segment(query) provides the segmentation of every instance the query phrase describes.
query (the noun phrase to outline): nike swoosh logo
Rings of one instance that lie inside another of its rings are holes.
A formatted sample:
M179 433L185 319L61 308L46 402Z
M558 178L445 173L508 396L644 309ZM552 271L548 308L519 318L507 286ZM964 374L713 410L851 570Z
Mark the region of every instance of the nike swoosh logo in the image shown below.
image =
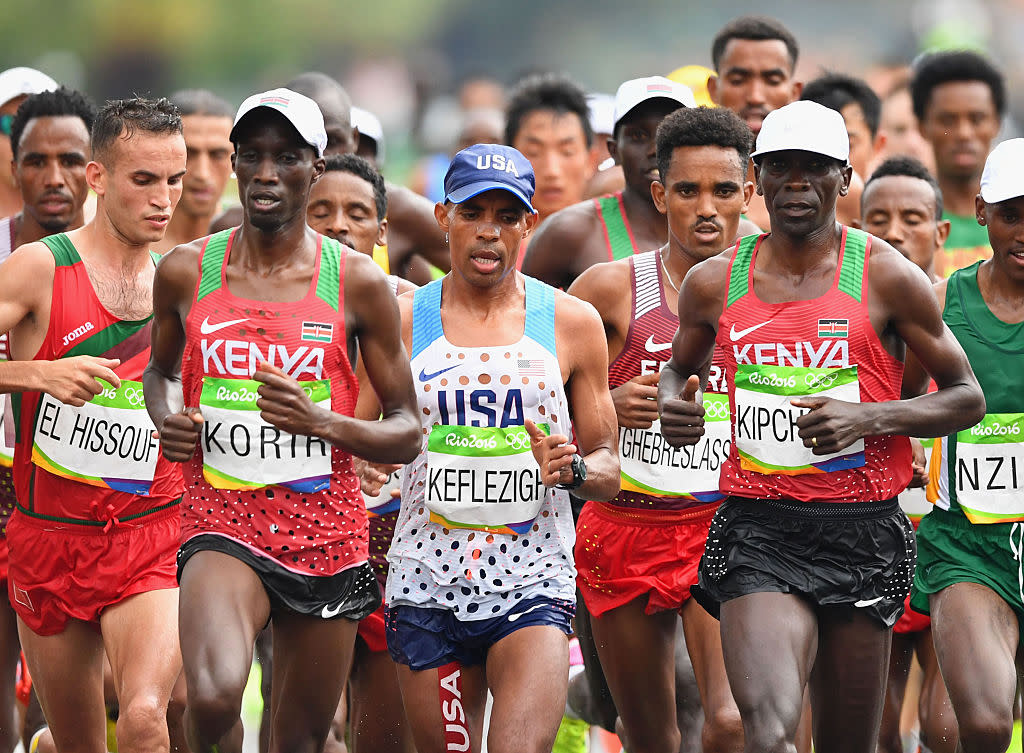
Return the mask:
M882 600L884 597L880 596L873 599L867 600L860 600L854 603L854 607L863 608L872 606Z
M773 320L768 320L741 330L736 330L734 323L730 329L730 338L732 341L736 341L742 338L760 328L770 323Z
M645 349L649 352L653 353L671 348L672 344L671 342L665 343L655 343L653 335L651 335L645 343Z
M534 610L545 606L545 604L536 604L523 611L519 613L513 614L508 615L508 622L514 622L524 615Z
M205 335L207 335L232 325L242 323L249 320L245 318L233 320L211 325L209 322L209 317L207 316L200 325L200 332Z
M325 619L329 619L335 617L340 613L342 606L340 603L337 607L332 609L328 604L324 606L321 612L321 617Z
M418 379L422 382L427 382L448 371L457 368L458 364L434 372L428 375L422 367Z

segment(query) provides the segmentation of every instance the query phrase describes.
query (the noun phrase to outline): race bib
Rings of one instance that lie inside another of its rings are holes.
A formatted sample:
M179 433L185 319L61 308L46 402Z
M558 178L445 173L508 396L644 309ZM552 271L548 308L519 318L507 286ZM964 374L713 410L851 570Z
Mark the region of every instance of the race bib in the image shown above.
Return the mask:
M798 435L797 419L810 410L792 405L790 401L797 397L826 397L853 403L860 403L860 391L856 366L818 369L814 368L739 364L735 377L735 439L742 469L764 474L798 475L833 471L863 466L865 462L863 438L837 453L816 456Z
M1024 486L1024 413L987 414L977 425L957 433L956 445L955 478L958 504L972 523L998 523L1024 520L1024 496L1021 491Z
M363 494L368 518L379 517L398 510L400 506L400 498L392 493L401 489L404 473L404 467L391 473L378 494L372 497Z
M519 533L529 530L546 497L547 489L542 482L539 468L531 452L529 436L522 425L507 428L434 425L428 438L426 491L425 500L433 521L448 527ZM548 424L538 424L545 433L549 433Z
M100 380L104 390L81 408L67 405L46 394L41 397L33 437L32 461L37 466L56 475L88 484L137 495L147 495L153 480L159 452L159 441L153 435L155 428L146 410L141 382L123 381L118 389Z
M200 408L205 420L199 437L203 453L203 476L212 487L220 489L251 489L274 485L282 486L298 492L311 493L329 488L332 466L331 445L316 437L287 433L263 421L256 403L261 383L254 380L226 379L205 377L200 398ZM330 382L326 380L302 382L303 388L315 405L331 410Z
M727 395L704 392L703 405L705 412L705 433L696 444L675 448L666 442L660 432L660 421L655 421L650 429L620 428L620 448L621 490L660 497L687 497L703 502L714 502L724 497L719 491L719 471L730 450L729 408Z

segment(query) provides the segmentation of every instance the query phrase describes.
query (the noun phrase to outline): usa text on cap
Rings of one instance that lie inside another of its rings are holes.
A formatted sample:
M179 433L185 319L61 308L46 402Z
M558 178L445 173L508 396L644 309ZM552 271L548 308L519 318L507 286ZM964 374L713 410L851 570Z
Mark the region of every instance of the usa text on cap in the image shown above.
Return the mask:
M509 146L494 144L477 144L458 152L452 160L444 180L445 201L457 204L490 190L499 189L508 191L522 201L531 213L537 213L531 203L535 188L535 178L531 164L519 151Z
M1014 138L1002 142L993 149L986 161L981 180L981 196L986 203L998 203L1024 195L1024 138Z
M257 108L267 108L278 112L288 120L306 143L313 147L318 157L322 157L327 146L327 137L322 113L316 103L306 96L285 88L279 88L250 96L241 105L235 117L230 137L234 142L236 129L243 118Z
M662 98L672 100L683 106L692 108L697 106L692 90L686 86L661 76L652 76L627 81L620 85L615 98L614 125L618 124L630 111L642 103L652 99Z
M756 149L751 158L756 159L767 153L792 150L811 152L830 157L844 163L849 159L849 138L842 115L813 101L802 100L791 103L769 113L764 120L756 142Z

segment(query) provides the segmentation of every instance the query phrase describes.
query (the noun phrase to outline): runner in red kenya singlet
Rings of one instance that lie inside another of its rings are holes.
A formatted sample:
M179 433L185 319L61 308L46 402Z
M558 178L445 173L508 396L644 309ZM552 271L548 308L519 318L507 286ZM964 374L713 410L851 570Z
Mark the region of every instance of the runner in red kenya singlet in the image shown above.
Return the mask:
M103 685L103 654L109 659L121 708L116 733L122 750L166 751L169 747L166 713L169 695L181 668L176 627L177 595L174 577L174 555L179 537L180 471L160 458L139 382L149 352L154 261L148 248L162 236L181 191L186 153L177 110L167 101L131 100L109 102L99 113L92 129L92 161L85 166L86 180L97 196L97 216L83 228L19 248L5 263L0 286L0 331L11 331L11 361L0 365L0 390L14 393L20 431L14 455L18 507L7 528L11 557L9 591L34 683L58 750L94 753L107 751Z
M657 154L661 179L652 185L654 203L668 216L668 243L664 248L588 269L568 291L592 303L602 317L613 357L608 377L620 427L621 493L608 503L587 502L578 521L576 555L579 588L592 616L593 634L624 728L629 751L679 751L681 739L699 737L703 751L737 751L743 746L741 725L725 673L718 623L689 597L712 517L722 497L718 490L720 466L730 453L729 417L722 350L716 350L708 377L704 404L708 414L708 431L697 446L673 449L660 435L656 402L658 374L670 355L672 338L677 328L678 283L693 265L720 252L735 235L741 213L754 188L744 177L753 137L748 127L728 109L682 108L667 116L657 130ZM704 703L704 731L677 728L678 688L674 655L678 615L682 615L688 650ZM632 288L631 299L620 294L627 286Z
M323 152L327 139L321 114L313 100L283 88L251 96L240 106L231 135L244 217L243 226L173 249L161 263L154 288L155 316L152 360L146 374L147 405L159 428L165 456L187 464L183 543L179 556L181 642L188 688L188 720L195 753L241 751L240 707L258 631L273 620L272 743L281 749L313 753L322 750L346 678L358 621L379 604L379 589L367 559L367 524L358 480L352 470L350 452L384 463L411 460L420 442L410 372L401 343L397 305L383 273L371 261L312 231L305 223L310 188L324 170ZM370 422L351 418L358 390L352 367L357 342L371 385L381 401L383 420Z
M792 750L805 689L809 684L816 749L865 753L876 748L892 626L901 614L914 563L914 535L895 498L912 476L908 435L928 437L978 421L985 402L960 346L944 327L926 278L886 242L835 223L835 201L849 186L848 139L841 115L807 100L782 107L766 116L753 155L758 188L771 215L771 235L744 238L734 250L694 267L683 283L673 356L661 377L659 397L663 435L674 445L693 444L704 432L704 414L697 393L715 345L724 350L732 421L732 447L720 480L725 499L713 519L694 594L706 608L720 615L724 658L744 727L746 751ZM903 358L908 346L932 375L939 390L911 400L899 401Z

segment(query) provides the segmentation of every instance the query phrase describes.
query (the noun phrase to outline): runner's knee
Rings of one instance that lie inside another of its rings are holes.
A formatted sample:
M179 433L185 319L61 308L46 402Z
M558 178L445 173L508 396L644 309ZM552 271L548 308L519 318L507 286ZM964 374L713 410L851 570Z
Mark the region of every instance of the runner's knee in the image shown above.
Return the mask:
M1013 723L1012 714L1005 714L993 709L975 708L962 716L958 716L960 743L965 753L1003 753L1010 745Z
M127 704L120 704L117 726L117 737L121 749L137 751L158 750L166 747L167 729L167 706L150 694L131 699Z
M659 753L663 751L678 751L681 743L681 734L675 723L673 718L669 723L658 725L649 725L628 729L627 734L630 753Z
M240 717L243 688L230 687L227 683L217 683L210 677L202 677L188 687L188 711L192 725L202 740L219 740L233 727Z
M743 737L743 729L742 720L738 711L735 707L727 707L718 709L706 716L702 737L702 748L705 753L725 753L742 749Z

